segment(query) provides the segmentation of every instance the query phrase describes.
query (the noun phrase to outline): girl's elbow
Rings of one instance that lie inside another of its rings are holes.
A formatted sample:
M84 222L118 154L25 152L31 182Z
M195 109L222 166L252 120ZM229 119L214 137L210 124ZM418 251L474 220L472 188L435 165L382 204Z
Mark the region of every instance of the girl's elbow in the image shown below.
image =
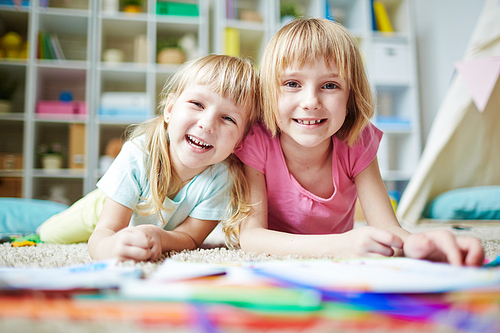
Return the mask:
M239 245L240 249L245 252L252 252L252 248L251 243L246 241L247 240L242 240L240 237Z
M258 252L257 247L258 239L256 239L254 232L248 231L247 232L241 233L240 232L239 239L239 244L241 249L245 252Z

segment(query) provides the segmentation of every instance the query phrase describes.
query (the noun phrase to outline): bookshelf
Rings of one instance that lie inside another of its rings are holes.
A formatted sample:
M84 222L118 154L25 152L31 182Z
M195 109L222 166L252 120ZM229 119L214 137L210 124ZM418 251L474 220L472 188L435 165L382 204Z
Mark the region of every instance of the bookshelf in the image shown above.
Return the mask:
M8 58L3 55L0 59L0 82L11 82L13 87L1 86L2 91L9 91L7 113L0 94L0 196L19 196L42 199L49 197L54 186L62 187L69 201L73 202L94 188L106 165L103 160L108 143L121 136L129 124L140 122L155 115L158 96L167 78L173 74L183 60L213 52L237 54L252 59L257 65L267 42L286 20L280 17L280 12L291 5L300 15L308 17L334 17L354 33L364 54L366 67L378 99L375 122L385 133L379 152L381 170L388 189L402 190L412 174L421 152L420 116L419 112L412 7L413 0L381 0L394 31L388 34L373 29L372 0L176 0L174 5L158 0L144 0L136 13L126 12L122 2L111 0L30 0L17 9L12 5L0 3L0 21L4 32L15 32L23 42L28 41L31 47L19 56ZM62 168L58 169L45 169L38 151L40 146L59 142L63 148ZM53 57L43 56L38 48L40 32L45 32L63 55ZM158 53L174 42L190 46L183 58L174 52ZM71 101L52 109L52 113L43 112L43 107L61 99L71 99ZM125 104L119 114L112 107L122 101L139 106L127 113ZM76 130L82 140L74 140Z

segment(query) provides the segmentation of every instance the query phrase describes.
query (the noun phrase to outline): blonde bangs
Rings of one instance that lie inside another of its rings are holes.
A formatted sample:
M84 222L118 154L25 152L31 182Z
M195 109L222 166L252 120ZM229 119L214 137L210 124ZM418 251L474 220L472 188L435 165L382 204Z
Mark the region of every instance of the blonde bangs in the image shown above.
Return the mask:
M312 64L319 59L323 59L329 67L335 65L339 68L339 76L343 79L350 79L351 68L349 56L351 46L354 41L350 39L348 35L340 34L335 30L339 29L344 30L342 26L338 25L334 26L327 26L319 24L315 21L301 21L295 30L289 30L284 33L277 45L275 59L278 67L281 72L287 67L294 66L301 67Z

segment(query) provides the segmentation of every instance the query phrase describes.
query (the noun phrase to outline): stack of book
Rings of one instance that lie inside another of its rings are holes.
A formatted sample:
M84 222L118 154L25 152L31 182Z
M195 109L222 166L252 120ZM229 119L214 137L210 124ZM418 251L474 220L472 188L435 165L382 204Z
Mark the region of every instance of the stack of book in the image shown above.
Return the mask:
M378 31L382 33L393 33L394 31L391 23L385 6L383 2L379 0L373 0L372 3L372 12L373 30Z
M38 46L38 59L57 60L66 60L63 52L58 38L56 34L45 31L39 31Z

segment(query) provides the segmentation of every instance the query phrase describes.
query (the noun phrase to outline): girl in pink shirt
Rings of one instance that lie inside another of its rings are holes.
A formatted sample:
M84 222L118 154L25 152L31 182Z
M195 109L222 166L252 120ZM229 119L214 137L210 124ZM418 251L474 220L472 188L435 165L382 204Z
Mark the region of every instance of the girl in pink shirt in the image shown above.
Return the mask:
M299 19L283 27L272 39L265 50L260 69L260 79L264 121L255 125L236 154L245 164L245 173L249 183L253 213L239 225L226 226L226 233L238 236L241 248L246 251L284 255L354 257L405 255L410 257L449 262L456 265L481 265L484 259L484 250L477 238L457 238L446 229L412 235L401 227L396 218L379 171L376 155L382 133L369 122L374 112L373 95L363 67L362 58L356 42L347 29L332 21L321 19ZM369 226L353 229L355 203L358 196Z

